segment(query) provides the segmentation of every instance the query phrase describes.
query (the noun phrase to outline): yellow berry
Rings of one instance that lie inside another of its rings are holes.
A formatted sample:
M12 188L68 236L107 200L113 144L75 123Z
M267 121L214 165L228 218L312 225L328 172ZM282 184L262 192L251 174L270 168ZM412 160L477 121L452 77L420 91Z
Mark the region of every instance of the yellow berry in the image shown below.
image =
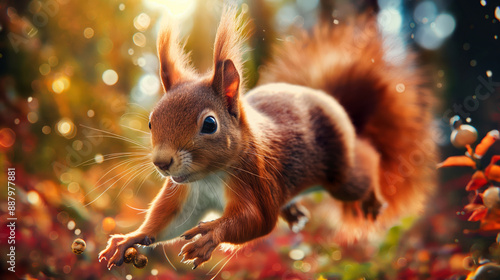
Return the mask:
M86 247L86 244L84 240L80 238L78 238L74 240L71 247L73 252L74 253L78 255L82 254L84 251Z
M145 255L141 254L138 254L136 258L134 259L133 264L136 268L142 269L143 268L147 265L148 261L148 259Z
M124 258L124 262L127 263L132 263L136 258L138 253L136 248L134 247L130 247L125 251Z
M485 206L489 209L491 209L497 207L500 203L500 188L498 187L490 187L484 191L483 196L483 202Z

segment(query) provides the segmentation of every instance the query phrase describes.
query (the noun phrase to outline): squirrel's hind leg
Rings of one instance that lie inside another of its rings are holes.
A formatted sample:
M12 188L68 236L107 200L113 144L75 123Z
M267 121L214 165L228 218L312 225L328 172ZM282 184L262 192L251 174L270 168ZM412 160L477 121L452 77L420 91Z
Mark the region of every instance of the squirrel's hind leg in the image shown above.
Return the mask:
M292 201L281 208L281 216L288 224L291 230L296 233L303 229L305 225L309 220L310 214L306 207L301 204L300 202L296 201Z
M358 138L356 142L354 166L348 172L348 177L347 182L339 186L338 185L324 186L333 197L344 202L354 202L346 204L354 206L353 213L362 213L365 217L375 219L383 209L384 203L383 199L377 193L380 187L379 179L380 161L378 152L375 149L368 141Z

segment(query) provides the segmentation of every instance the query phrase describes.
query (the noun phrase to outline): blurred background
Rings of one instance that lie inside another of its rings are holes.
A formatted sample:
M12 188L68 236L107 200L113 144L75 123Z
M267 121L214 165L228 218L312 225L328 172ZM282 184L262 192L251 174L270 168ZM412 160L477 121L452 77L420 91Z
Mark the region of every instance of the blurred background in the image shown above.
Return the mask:
M496 239L500 227L491 225L486 231L484 220L468 221L471 214L463 209L474 197L465 188L473 172L470 168L457 167L440 171L438 191L423 217L408 217L388 231L380 243L355 247L345 247L324 241L321 221L313 219L302 233L292 234L282 221L270 236L256 245L233 254L218 252L208 264L194 271L177 257L181 244L143 250L150 262L143 270L127 265L109 271L97 259L97 255L105 246L109 234L129 232L138 227L150 202L161 186L162 180L151 169L147 156L149 143L148 115L163 90L157 74L156 37L162 16L178 19L194 64L202 73L212 65L212 45L223 2L212 0L142 0L92 0L82 1L60 0L1 0L0 5L0 159L2 190L0 194L1 218L0 243L2 279L189 279L217 277L223 279L463 279L488 258L494 271L500 253ZM451 146L449 120L454 114L477 129L478 141L491 130L500 128L500 2L491 0L454 1L450 0L404 1L400 0L266 0L240 1L239 7L251 20L246 59L247 85L250 89L258 80L258 68L269 58L272 44L286 39L294 28L311 28L320 18L339 24L343 19L367 10L377 11L380 29L387 38L388 60L409 55L408 50L415 52L429 77L433 91L440 103L435 112L434 137L440 148L439 159L466 153L464 149ZM9 251L7 220L7 168L15 168L16 200L16 273L9 273L6 255ZM79 256L71 252L71 243L78 237L86 241L86 251ZM493 155L500 154L499 143L492 146L481 161L486 165Z

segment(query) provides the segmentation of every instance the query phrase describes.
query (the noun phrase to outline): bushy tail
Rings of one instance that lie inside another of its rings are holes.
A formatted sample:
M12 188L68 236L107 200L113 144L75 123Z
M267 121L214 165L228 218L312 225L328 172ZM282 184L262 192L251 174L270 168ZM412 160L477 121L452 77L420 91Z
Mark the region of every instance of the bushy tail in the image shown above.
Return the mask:
M388 60L387 49L378 30L376 20L369 15L363 15L350 22L340 25L319 24L310 33L303 31L300 35L278 47L271 62L263 68L260 74L260 83L281 82L301 85L322 90L330 94L340 102L348 113L356 129L358 136L369 140L380 155L380 189L376 192L383 197L388 205L374 224L369 222L360 223L350 215L351 211L343 211L343 222L356 221L357 226L376 225L386 225L402 215L414 215L420 212L434 186L435 145L430 136L432 116L431 111L432 100L419 69L415 66L414 59L411 53ZM350 208L345 204L343 209Z

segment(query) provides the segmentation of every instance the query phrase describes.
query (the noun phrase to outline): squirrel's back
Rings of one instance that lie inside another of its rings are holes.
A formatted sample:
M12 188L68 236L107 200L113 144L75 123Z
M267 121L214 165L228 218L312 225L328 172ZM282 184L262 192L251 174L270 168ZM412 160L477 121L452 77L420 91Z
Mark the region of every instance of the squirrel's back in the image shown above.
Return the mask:
M435 162L434 154L435 146L430 134L432 118L431 108L433 99L425 86L425 80L415 63L413 55L409 52L403 59L388 61L384 48L383 39L379 32L375 18L367 15L363 15L351 21L340 25L319 24L310 32L304 31L291 41L285 42L277 48L272 61L264 67L260 74L260 84L279 82L301 85L322 90L334 97L346 110L356 130L358 137L368 140L380 155L379 185L378 194L383 196L388 206L376 220L381 224L386 224L401 216L418 213L434 187L433 177ZM352 221L359 224L349 211L343 211L344 221Z

